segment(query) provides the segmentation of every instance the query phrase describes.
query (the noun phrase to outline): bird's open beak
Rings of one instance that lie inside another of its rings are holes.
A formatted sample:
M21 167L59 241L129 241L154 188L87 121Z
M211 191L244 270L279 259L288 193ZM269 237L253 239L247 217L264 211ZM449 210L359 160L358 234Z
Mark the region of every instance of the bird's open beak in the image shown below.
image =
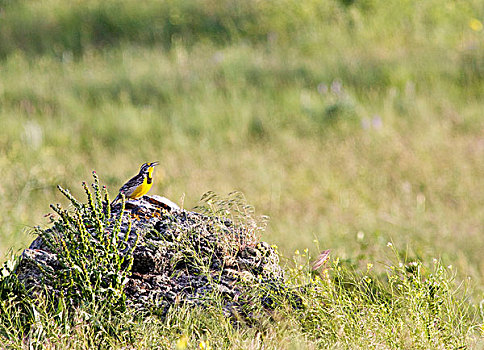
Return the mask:
M159 162L155 161L157 162L153 162L149 165L152 167L153 167L159 164Z

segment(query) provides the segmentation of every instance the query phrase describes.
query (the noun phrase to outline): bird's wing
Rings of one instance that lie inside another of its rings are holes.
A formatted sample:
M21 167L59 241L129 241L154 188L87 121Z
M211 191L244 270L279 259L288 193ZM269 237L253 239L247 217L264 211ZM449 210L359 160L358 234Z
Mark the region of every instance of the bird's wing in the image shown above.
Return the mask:
M131 189L136 188L140 183L138 174L137 176L135 176L126 182L119 190L120 193L125 193Z

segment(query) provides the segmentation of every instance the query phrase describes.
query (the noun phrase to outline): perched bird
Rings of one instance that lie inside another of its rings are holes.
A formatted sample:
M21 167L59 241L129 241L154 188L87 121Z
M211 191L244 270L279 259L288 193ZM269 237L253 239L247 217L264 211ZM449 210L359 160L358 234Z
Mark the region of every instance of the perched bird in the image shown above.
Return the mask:
M120 199L122 194L127 198L131 199L135 199L143 196L149 191L152 186L153 180L153 176L152 178L154 168L159 162L152 162L150 163L145 163L141 165L139 173L135 176L129 180L119 189L119 193L116 197L111 204L112 205Z

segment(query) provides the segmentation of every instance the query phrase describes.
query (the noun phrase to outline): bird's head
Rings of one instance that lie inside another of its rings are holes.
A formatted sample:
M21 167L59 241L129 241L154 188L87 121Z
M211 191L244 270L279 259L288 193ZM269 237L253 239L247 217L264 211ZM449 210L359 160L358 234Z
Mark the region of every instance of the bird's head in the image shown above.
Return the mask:
M155 166L159 164L158 162L151 162L147 163L144 163L142 166L141 164L140 173L149 173L151 175L152 172Z

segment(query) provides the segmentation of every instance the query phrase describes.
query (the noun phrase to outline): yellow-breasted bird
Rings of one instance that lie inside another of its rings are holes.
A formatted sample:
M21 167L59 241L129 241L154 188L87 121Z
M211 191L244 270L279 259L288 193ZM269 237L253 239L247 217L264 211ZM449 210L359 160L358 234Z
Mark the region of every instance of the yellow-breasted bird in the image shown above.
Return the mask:
M121 199L122 193L128 199L135 199L143 196L149 191L152 186L153 180L153 176L152 178L154 168L159 162L152 162L150 163L145 163L141 165L139 173L135 176L129 180L119 189L119 193L116 197L111 204L112 206L117 200Z

